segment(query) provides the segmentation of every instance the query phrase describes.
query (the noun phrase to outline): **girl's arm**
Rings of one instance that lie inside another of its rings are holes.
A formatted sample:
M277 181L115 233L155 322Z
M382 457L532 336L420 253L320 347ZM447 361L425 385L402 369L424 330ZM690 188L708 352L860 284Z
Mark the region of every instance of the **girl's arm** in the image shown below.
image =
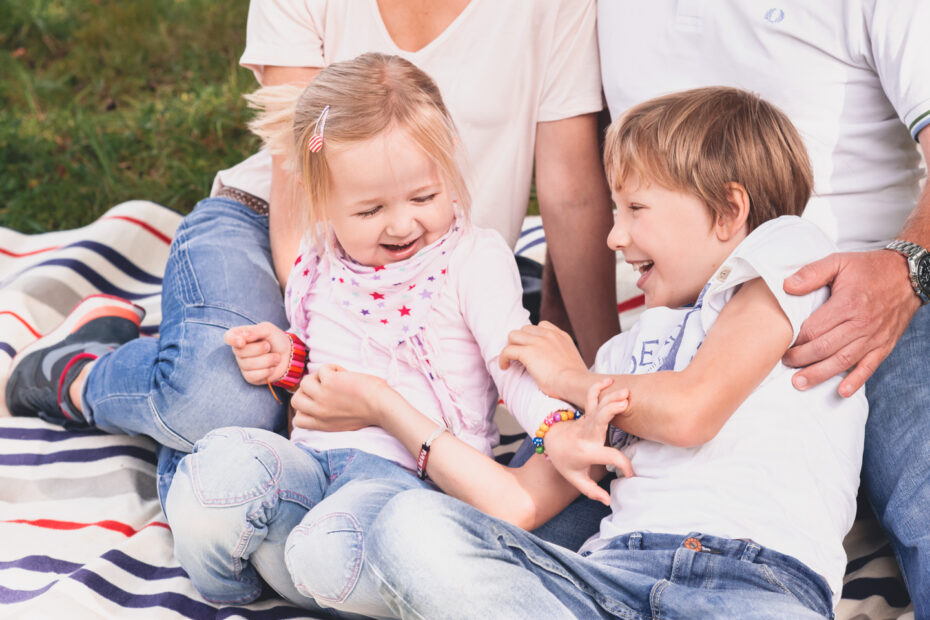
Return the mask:
M505 467L445 431L432 442L426 467L430 479L445 492L474 506L492 516L505 520L528 530L538 527L557 514L579 494L578 490L563 478L542 455L535 455L520 468ZM336 367L327 366L304 378L291 403L296 411L294 423L297 427L326 431L351 430L370 425L380 426L402 442L412 456L418 457L422 445L437 428L436 424L417 410L381 379L373 376L342 371ZM612 464L629 472L629 464L618 450L579 450L583 458L589 458L590 476L595 482L605 474L604 468L594 463ZM602 414L604 423L620 409L616 404ZM595 430L599 437L591 441L603 448L603 431ZM595 410L600 386L591 389ZM558 444L563 446L573 439L566 438ZM592 482L597 494L604 492ZM603 494L596 498L605 501Z
M724 307L691 362L682 371L667 371L638 375L615 375L613 385L605 390L628 389L630 394L628 410L614 418L613 425L640 437L676 446L693 446L705 443L714 437L737 408L780 361L792 340L793 332L790 322L774 295L760 277L744 284ZM501 364L520 361L546 392L576 403L583 398L587 389L602 377L579 366L569 337L552 325L525 329L512 334L511 342L501 354Z

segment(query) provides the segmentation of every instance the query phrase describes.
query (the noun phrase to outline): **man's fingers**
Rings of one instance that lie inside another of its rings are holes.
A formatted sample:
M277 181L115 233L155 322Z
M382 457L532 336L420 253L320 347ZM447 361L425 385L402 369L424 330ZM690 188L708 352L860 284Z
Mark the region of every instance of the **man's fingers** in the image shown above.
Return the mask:
M802 295L807 294L821 287L829 284L833 281L840 269L841 259L839 254L832 254L824 258L806 265L784 280L783 285L785 292L794 295Z
M872 375L890 351L875 349L862 358L856 366L842 381L838 389L838 393L845 398L852 396L857 390L861 388Z
M792 378L792 383L795 388L801 390L807 389L817 385L830 378L849 369L863 358L865 352L866 338L859 338L842 348L826 359L807 366L795 373Z
M854 333L852 325L848 322L844 322L826 331L818 333L808 332L808 339L803 340L806 324L802 328L800 335L795 344L784 355L782 360L788 367L801 368L823 361L834 355L850 343L862 336ZM857 360L852 360L851 365ZM818 325L816 329L821 329Z

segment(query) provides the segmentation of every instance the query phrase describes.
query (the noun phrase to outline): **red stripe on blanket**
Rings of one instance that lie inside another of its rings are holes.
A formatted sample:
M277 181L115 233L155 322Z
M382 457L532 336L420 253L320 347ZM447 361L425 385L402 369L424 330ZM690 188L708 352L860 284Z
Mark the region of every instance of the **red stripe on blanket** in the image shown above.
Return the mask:
M0 254L2 254L16 258L19 258L29 256L59 249L61 247L59 246L50 247L41 249L28 252L18 253L2 248L0 248Z
M639 296L629 299L623 302L618 303L617 309L619 314L620 313L634 309L644 305L645 301L644 295L639 295Z
M136 224L149 232L167 244L171 244L171 237L164 234L155 228L139 219L127 216L115 215L101 217L101 219L117 219L127 221Z
M8 314L12 316L21 322L36 338L40 338L41 334L34 329L30 324L17 314L11 311L0 311L0 315Z
M27 520L29 519L13 519L0 521L3 523L14 523L30 525L47 529L66 530L75 530L90 527L99 527L121 533L128 537L134 535L143 529L150 527L162 527L170 530L169 524L162 522L153 522L148 524L137 530L126 524L117 521L107 520L90 523L83 523L45 519Z

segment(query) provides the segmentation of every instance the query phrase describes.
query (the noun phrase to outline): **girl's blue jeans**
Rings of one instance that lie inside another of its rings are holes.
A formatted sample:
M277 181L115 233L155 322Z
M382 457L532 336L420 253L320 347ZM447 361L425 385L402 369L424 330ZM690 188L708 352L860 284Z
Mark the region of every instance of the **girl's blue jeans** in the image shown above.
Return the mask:
M738 618L767 619L832 617L832 596L825 581L799 561L748 541L727 539L695 533L687 534L632 533L614 538L604 548L583 556L483 513L449 496L415 490L402 493L389 502L369 532L368 559L383 595L395 613L404 618L536 618L559 619L596 618Z
M251 386L244 381L229 347L223 341L224 331L233 326L268 321L287 327L282 295L272 264L268 231L268 217L258 215L236 201L223 198L206 198L179 225L169 253L162 289L162 319L158 338L138 338L99 358L88 373L81 398L85 416L98 428L112 433L145 434L159 443L159 495L163 498L178 460L209 430L230 425L255 427L283 431L286 427L286 412L266 386Z
M304 608L346 610L378 618L391 615L367 566L367 530L387 501L405 489L429 489L427 484L395 463L358 450L343 449L320 452L302 447L270 431L232 427L213 431L195 445L193 452L181 461L164 504L175 539L175 555L205 599L226 604L242 604L259 597L263 579L281 595Z

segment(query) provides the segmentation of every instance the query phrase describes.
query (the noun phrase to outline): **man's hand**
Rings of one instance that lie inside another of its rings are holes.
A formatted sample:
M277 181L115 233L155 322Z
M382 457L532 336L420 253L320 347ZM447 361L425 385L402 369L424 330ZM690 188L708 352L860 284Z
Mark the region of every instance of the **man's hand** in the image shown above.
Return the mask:
M252 385L261 385L268 381L275 381L283 377L290 362L289 356L291 341L287 334L272 323L264 322L259 324L235 327L228 330L224 335L224 342L231 347L244 379Z
M295 427L322 431L348 431L370 426L382 426L380 416L384 408L384 399L392 390L383 379L370 375L346 371L337 365L324 365L315 372L305 376L291 399L291 405L295 412L293 423Z
M571 400L564 387L564 378L573 371L587 373L587 368L571 338L566 332L546 321L541 321L537 326L527 325L510 333L508 339L509 344L502 350L498 361L500 368L506 370L513 361L519 361L524 366L543 392L550 396Z
M788 294L801 295L809 293L824 285L831 285L831 298L804 322L796 342L786 353L783 360L786 365L803 369L795 373L792 382L797 389L808 389L852 367L850 374L843 379L838 389L840 396L849 397L864 384L894 347L920 305L909 280L906 258L896 252L884 250L865 252L837 253L805 266L784 281L784 289Z
M603 475L603 465L613 465L627 477L634 475L630 461L621 451L605 445L608 424L617 415L625 411L629 403L629 390L622 389L606 394L599 400L602 391L614 381L608 377L593 384L587 392L585 415L578 419L554 424L544 437L546 452L554 466L564 478L585 495L606 505L610 503L610 495L595 482L591 469L596 469Z

